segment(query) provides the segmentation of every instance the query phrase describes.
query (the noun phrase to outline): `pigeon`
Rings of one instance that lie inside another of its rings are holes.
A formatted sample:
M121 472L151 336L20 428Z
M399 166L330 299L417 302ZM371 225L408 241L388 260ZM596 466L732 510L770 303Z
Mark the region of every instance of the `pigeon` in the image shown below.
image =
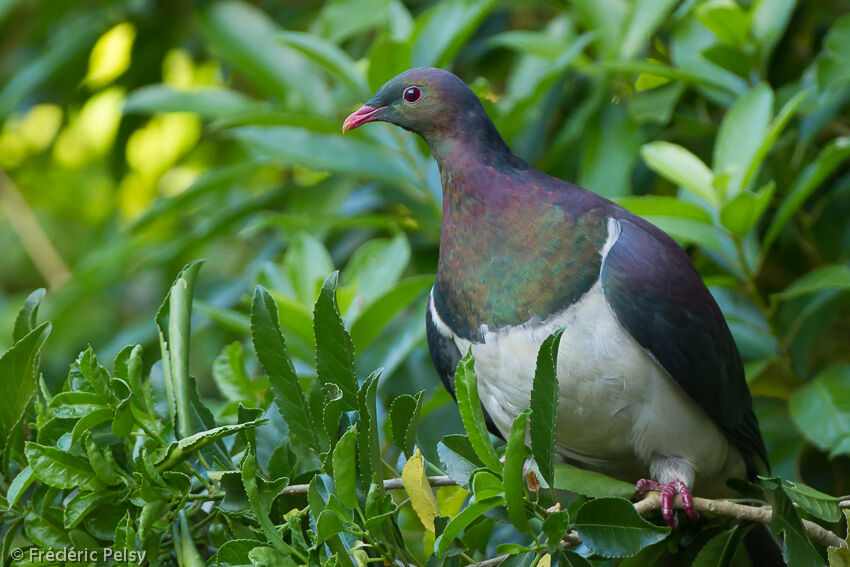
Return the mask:
M678 494L688 517L698 519L690 492L709 497L730 497L729 478L750 478L770 467L738 351L721 311L687 254L670 236L649 222L597 194L534 169L510 150L474 93L454 74L437 68L417 68L404 71L383 85L367 103L344 120L343 133L376 120L393 124L423 137L438 164L442 186L442 220L437 275L427 303L426 321L429 350L439 376L448 390L454 394L454 371L463 354L471 350L482 405L495 429L506 437L513 419L529 406L538 349L554 331L563 330L557 353L558 407L556 432L558 456L565 461L635 483L637 491L661 491L663 520L675 527L674 498Z

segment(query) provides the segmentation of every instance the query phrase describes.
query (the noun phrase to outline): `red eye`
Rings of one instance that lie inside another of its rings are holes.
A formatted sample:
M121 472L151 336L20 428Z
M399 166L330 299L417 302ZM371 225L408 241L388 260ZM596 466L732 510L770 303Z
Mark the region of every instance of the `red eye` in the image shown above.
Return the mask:
M415 102L421 97L421 91L418 87L412 86L406 89L403 94L403 97L406 102L411 103Z

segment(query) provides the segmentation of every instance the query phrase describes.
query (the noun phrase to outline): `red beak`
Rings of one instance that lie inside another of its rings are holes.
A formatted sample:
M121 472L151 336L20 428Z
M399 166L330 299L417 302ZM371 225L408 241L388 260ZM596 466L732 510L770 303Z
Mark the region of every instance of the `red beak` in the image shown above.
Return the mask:
M386 107L376 107L364 106L359 109L347 117L344 122L342 128L343 133L356 128L366 123L374 121L378 119L376 113Z

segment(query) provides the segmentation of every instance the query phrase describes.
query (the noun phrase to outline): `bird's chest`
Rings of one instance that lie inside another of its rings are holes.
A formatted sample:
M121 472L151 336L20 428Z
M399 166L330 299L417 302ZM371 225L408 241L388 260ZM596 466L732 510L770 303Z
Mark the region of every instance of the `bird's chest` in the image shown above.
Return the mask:
M529 406L538 352L543 341L554 331L564 328L559 348L557 370L559 384L558 435L559 449L565 455L581 460L607 460L634 454L633 432L636 409L644 406L645 384L657 371L655 365L615 320L605 301L601 288L597 282L576 304L542 322L488 331L481 342L472 343L455 335L453 339L462 353L471 346L482 403L498 428L506 435L514 418Z

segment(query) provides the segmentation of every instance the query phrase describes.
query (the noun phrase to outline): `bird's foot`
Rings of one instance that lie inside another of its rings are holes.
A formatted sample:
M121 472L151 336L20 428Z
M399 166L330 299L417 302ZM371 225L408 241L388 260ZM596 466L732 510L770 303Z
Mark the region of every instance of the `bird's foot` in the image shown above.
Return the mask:
M692 496L689 489L682 481L677 479L665 484L659 483L653 480L645 479L640 479L636 485L636 492L639 494L649 491L656 491L661 492L662 516L667 524L672 528L676 528L678 521L673 508L674 499L677 494L681 497L683 509L688 517L693 521L699 520L699 514L694 507Z

